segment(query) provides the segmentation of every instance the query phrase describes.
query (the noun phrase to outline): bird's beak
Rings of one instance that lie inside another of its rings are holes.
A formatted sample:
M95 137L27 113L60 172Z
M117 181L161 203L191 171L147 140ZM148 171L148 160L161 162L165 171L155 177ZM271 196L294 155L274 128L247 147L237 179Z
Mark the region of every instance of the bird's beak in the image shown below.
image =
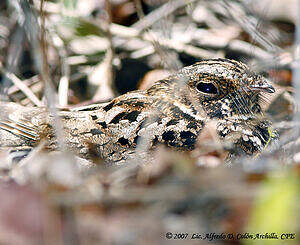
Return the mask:
M263 79L257 79L253 81L247 86L250 91L264 92L267 93L274 93L275 91L274 87L271 84L267 79L261 78Z
M270 93L274 93L275 91L274 87L270 84L266 84L262 85L258 84L253 84L255 85L250 85L249 87L252 91L256 91Z

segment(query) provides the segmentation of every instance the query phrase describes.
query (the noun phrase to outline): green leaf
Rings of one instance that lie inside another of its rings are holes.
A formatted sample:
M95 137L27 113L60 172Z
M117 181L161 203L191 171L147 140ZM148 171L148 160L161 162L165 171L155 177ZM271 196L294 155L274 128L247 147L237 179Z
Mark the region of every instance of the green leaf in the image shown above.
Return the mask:
M251 214L248 228L246 228L245 232L249 232L256 237L257 233L264 236L267 232L270 237L273 232L278 236L278 239L248 239L243 241L243 244L287 244L297 244L296 239L282 240L282 234L291 233L296 235L297 228L297 224L300 218L298 213L299 203L299 179L291 172L285 172L283 173L279 173L279 176L270 176L262 185L261 192L255 201L254 207Z
M106 32L98 26L91 22L80 18L66 18L63 22L63 24L75 30L75 35L83 37L84 36L94 35L102 37L106 35Z
M75 9L77 5L78 0L63 0L63 4L65 8L70 9Z

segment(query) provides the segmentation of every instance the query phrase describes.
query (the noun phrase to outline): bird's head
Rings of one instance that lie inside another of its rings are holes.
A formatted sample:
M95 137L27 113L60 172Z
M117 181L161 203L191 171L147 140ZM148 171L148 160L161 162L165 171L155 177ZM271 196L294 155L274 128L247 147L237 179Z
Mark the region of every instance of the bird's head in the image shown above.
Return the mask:
M263 77L254 73L244 64L237 61L225 59L213 59L201 61L190 66L185 67L175 74L167 78L156 83L148 90L148 94L155 95L160 99L169 98L175 101L180 101L181 105L191 109L195 114L199 113L199 109L206 114L209 118L216 119L222 119L235 117L254 117L261 112L261 105L264 101L264 93L274 93L275 90L269 81Z
M188 77L187 83L191 92L191 96L201 105L208 117L216 119L222 119L227 117L252 116L261 113L261 104L263 101L264 93L274 93L275 90L269 81L262 77L251 72L245 64L236 61L225 59L217 59L215 60L205 60L184 68L179 72L184 76Z

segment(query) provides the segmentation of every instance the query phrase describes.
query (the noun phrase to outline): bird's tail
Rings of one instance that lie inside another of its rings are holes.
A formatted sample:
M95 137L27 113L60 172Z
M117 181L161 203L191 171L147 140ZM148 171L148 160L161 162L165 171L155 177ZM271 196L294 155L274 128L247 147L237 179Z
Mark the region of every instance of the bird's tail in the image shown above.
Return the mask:
M24 107L15 103L0 102L0 147L15 147L25 145L33 145L38 142L40 137L39 135L38 128L32 122L32 118L38 113L44 110L41 108L30 108Z
M39 135L37 129L34 128L19 122L15 122L11 120L7 119L8 120L1 120L0 123L0 130L4 130L10 133L22 138L26 140L32 141L36 141L39 139Z

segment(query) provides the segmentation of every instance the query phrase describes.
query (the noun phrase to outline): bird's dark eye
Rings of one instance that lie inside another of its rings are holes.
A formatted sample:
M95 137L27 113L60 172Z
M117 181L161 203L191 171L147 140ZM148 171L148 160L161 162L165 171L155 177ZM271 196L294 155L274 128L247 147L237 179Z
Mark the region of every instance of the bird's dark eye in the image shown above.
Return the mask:
M196 87L198 91L199 90L201 92L209 94L217 94L218 92L218 91L215 85L211 83L207 83L201 82L199 83L198 83Z

